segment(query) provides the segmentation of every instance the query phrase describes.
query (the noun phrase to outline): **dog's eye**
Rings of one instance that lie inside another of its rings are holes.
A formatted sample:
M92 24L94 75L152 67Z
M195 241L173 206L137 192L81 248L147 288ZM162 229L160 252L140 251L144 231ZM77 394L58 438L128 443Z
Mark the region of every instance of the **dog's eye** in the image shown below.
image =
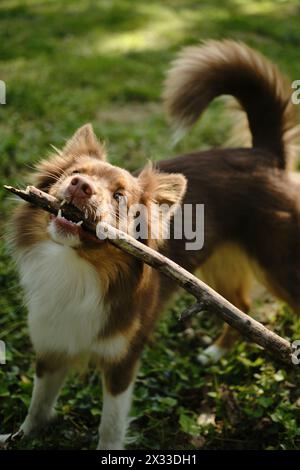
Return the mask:
M73 170L71 174L73 175L74 174L78 174L81 172L79 170L75 170L74 171Z
M124 196L120 191L116 191L113 195L113 198L117 201L119 202Z

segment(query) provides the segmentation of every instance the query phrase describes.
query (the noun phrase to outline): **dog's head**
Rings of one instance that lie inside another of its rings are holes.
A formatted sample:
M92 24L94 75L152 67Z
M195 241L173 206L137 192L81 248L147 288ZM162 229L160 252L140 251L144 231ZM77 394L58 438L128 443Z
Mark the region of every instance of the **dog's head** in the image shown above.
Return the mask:
M133 235L138 226L147 241L155 239L158 244L163 240L165 228L168 224L176 206L182 200L186 187L186 181L184 176L180 174L174 174L158 173L149 163L138 176L134 176L124 169L112 165L106 161L106 153L103 144L98 141L91 125L87 124L78 130L62 150L50 158L39 163L35 183L37 187L50 193L62 202L67 201L81 209L85 217L96 222L104 221ZM91 238L79 225L67 220L59 214L57 217L49 216L47 223L47 231L49 235L55 242L75 247L91 242ZM148 232L145 237L145 226Z

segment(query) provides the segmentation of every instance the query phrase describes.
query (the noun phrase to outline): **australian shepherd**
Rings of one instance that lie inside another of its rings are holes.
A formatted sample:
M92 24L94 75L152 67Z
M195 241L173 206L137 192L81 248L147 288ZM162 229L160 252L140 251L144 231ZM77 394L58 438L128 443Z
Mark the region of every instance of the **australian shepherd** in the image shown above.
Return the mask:
M226 148L190 153L150 165L133 174L108 162L103 144L98 140L89 124L82 126L59 152L37 164L32 184L54 196L63 204L65 200L80 208L87 217L115 224L119 219L120 202L125 202L128 209L137 203L147 208L155 206L159 221L161 206L167 207L163 213L165 227L173 223L175 206L187 204L205 204L204 245L201 250L187 250L185 236L164 238L164 230L159 230L160 236L145 238L144 243L161 252L192 273L199 269L203 279L236 306L246 312L249 308L249 289L254 276L274 294L288 303L295 312L300 312L300 187L287 170L291 146L297 132L295 107L291 101L292 88L274 64L242 43L226 40L209 42L182 50L168 73L164 95L165 105L173 125L181 133L192 125L215 97L225 94L233 96L246 113L253 144L248 148ZM96 362L101 367L103 386L103 407L99 433L98 449L122 449L135 378L141 353L165 304L176 289L176 285L158 272L105 241L100 241L84 231L80 225L66 219L59 213L55 217L28 203L19 203L11 222L11 242L28 308L28 321L31 340L36 354L36 372L31 402L26 418L17 433L0 437L2 442L28 435L48 423L54 415L54 407L61 387L71 367L84 357ZM228 326L218 340L199 358L202 363L219 358L235 340L235 334Z

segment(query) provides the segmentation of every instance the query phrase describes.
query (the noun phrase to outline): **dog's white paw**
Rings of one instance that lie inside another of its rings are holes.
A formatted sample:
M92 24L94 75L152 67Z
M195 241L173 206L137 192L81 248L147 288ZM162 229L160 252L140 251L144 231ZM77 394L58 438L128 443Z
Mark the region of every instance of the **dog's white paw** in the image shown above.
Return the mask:
M215 363L217 362L226 354L227 350L215 344L213 344L207 348L201 353L198 356L198 360L202 365L206 365Z
M112 442L101 442L101 441L98 443L97 450L124 450L124 447L120 441Z
M16 442L20 440L24 437L24 433L21 429L14 433L8 434L4 434L0 435L0 447L6 447L10 444Z
M5 447L7 444L11 435L12 434L1 434L0 437L0 447Z

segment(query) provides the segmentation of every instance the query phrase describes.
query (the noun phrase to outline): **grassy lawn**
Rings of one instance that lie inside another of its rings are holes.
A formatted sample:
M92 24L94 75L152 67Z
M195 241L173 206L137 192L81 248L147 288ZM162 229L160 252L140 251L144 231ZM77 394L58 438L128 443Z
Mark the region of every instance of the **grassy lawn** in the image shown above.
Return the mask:
M50 144L60 147L76 128L88 121L92 122L98 134L107 142L111 162L132 170L144 164L148 158L159 159L188 150L222 145L229 133L229 124L222 117L222 103L217 101L187 137L174 149L171 145L171 134L165 119L160 99L164 74L171 59L182 45L196 43L201 39L229 37L245 41L270 57L294 80L300 78L299 45L300 6L298 0L204 0L156 0L149 2L134 0L2 0L0 4L1 79L7 84L7 104L0 107L0 153L1 183L23 185L26 173L31 165L50 151ZM191 300L187 295L180 295L168 310L156 331L154 344L146 348L137 382L130 432L130 448L163 449L300 449L300 373L294 370L286 370L258 347L241 340L229 356L218 365L202 368L195 358L206 344L217 336L222 326L215 316L206 314L182 324L177 321L178 315ZM0 366L0 433L15 430L24 417L30 398L34 368L34 357L28 336L25 310L15 270L2 239L0 249L0 337L7 344L7 364ZM96 372L92 371L82 377L70 376L58 404L58 420L49 431L29 441L18 444L17 448L85 448L95 448L101 409L100 379ZM276 303L260 291L253 304L253 313L281 336L291 339L300 338L300 321L282 303ZM1 223L2 231L13 204L0 185Z

